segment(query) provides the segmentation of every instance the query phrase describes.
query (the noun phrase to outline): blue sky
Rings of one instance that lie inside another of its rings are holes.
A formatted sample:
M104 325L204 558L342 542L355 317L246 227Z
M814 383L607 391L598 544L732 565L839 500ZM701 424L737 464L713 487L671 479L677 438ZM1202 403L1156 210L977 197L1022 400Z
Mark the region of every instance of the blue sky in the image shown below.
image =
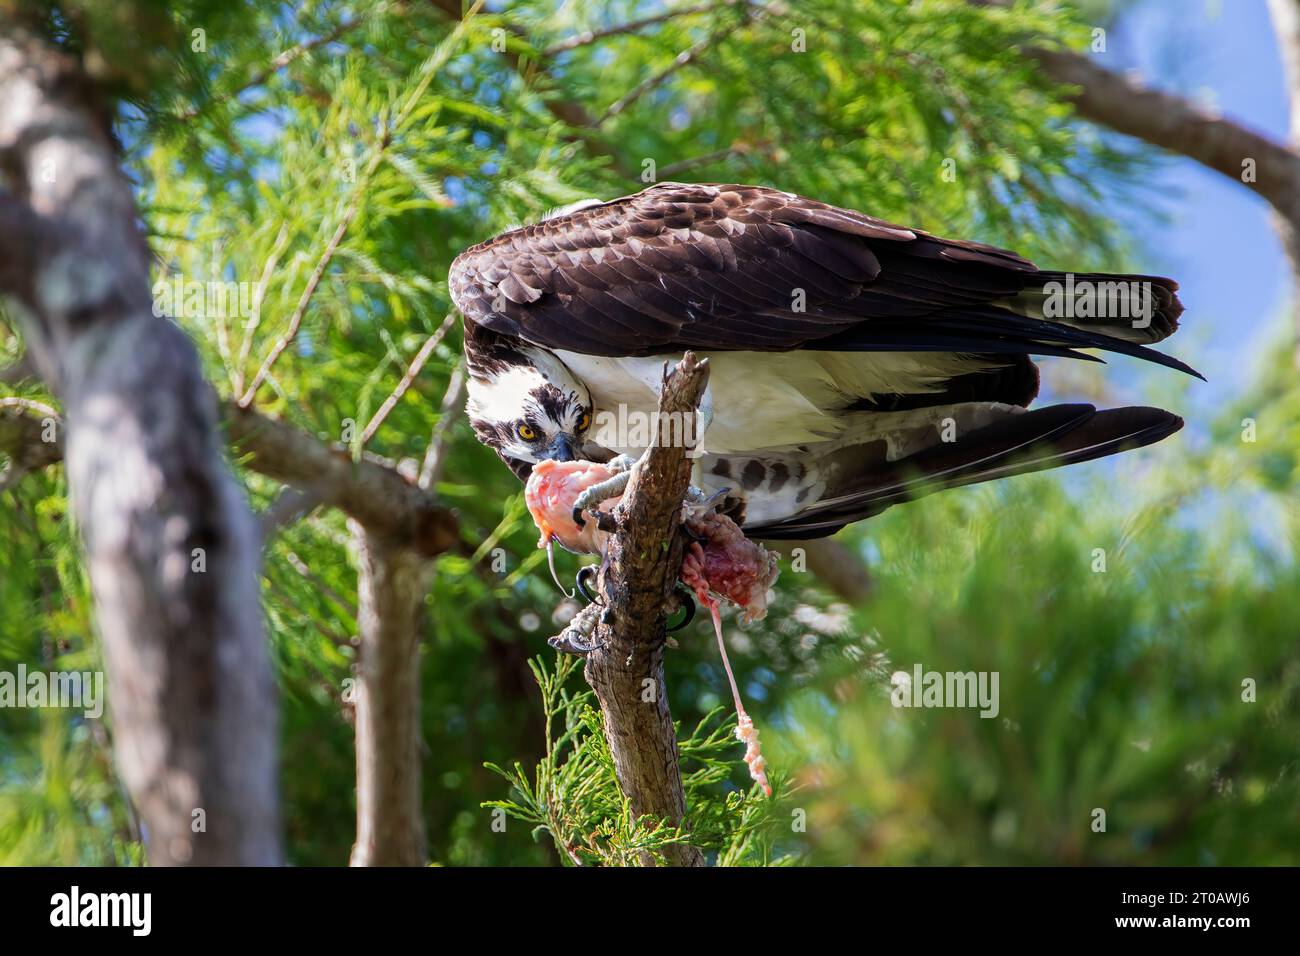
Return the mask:
M1179 279L1187 312L1172 351L1192 361L1211 381L1192 390L1198 400L1232 396L1242 391L1260 351L1289 322L1284 312L1290 296L1288 271L1283 253L1271 226L1268 204L1245 188L1187 159L1170 159L1152 184L1153 191L1171 194L1162 206L1170 215L1167 223L1138 224L1137 238L1146 259L1142 267ZM1149 86L1183 94L1216 105L1224 115L1283 141L1287 138L1287 105L1282 71L1265 0L1145 0L1124 16L1108 38L1108 51L1097 58L1109 69L1138 69Z

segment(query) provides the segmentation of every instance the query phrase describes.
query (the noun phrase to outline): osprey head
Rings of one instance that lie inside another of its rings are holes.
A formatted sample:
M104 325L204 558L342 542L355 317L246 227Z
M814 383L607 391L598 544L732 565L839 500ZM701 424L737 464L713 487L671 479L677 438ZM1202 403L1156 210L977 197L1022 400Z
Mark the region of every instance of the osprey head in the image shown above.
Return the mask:
M479 440L505 457L533 463L546 459L569 461L577 458L592 420L592 405L589 391L554 354L541 348L522 347L469 368L467 414Z

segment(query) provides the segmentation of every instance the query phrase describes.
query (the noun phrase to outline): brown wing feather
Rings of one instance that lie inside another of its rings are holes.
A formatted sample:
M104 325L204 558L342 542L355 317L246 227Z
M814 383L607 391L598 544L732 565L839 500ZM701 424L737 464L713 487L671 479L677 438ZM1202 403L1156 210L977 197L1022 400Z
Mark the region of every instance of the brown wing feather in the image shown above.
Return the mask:
M1058 334L1062 327L1026 318L993 305L1055 277L1013 253L978 243L944 239L763 186L663 183L637 193L502 234L463 253L453 264L449 280L454 299L470 321L542 346L601 355L645 355L684 349L785 351L818 345L831 337L838 348L1024 353L1045 342L1051 355L1072 347L1113 347L1106 334ZM1147 341L1172 333L1179 307L1171 280L1153 278L1161 311ZM932 338L924 325L902 320L938 318ZM967 310L976 321L969 331L961 328ZM1133 355L1147 351L1129 346L1116 349Z

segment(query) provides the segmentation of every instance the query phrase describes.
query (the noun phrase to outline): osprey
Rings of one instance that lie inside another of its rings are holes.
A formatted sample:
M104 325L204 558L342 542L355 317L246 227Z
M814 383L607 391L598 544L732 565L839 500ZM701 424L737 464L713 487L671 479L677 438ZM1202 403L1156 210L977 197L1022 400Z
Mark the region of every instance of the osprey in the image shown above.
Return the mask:
M1087 404L1065 404L1028 410L1040 383L1031 354L1101 361L1082 347L1127 354L1201 377L1182 362L1146 347L1174 333L1181 310L1174 281L1160 277L1046 272L1014 253L979 243L947 239L771 188L739 185L662 183L607 203L591 199L472 247L453 261L450 291L465 320L469 418L476 433L522 480L540 460L629 461L653 442L647 430L621 426L654 419L664 365L690 349L709 359L711 370L694 479L700 496L715 497L751 538L811 538L825 535L925 492L1078 462L1153 443L1180 429L1182 419L1158 408L1131 407L1100 411Z

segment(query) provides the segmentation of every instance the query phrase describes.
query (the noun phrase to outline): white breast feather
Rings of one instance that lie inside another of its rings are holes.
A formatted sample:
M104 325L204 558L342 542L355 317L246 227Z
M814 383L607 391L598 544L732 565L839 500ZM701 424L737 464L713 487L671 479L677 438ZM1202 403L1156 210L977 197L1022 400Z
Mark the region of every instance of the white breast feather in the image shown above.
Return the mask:
M709 390L714 414L703 443L710 453L729 454L833 440L855 416L844 416L843 409L861 397L876 394L914 394L936 391L947 378L986 367L980 362L947 353L851 353L802 351L785 353L701 352L711 365ZM656 409L665 362L676 361L677 355L628 358L591 356L562 350L557 356L590 389L598 417L601 411L617 416L622 405L625 415L652 415ZM636 455L641 449L619 447L617 451Z

